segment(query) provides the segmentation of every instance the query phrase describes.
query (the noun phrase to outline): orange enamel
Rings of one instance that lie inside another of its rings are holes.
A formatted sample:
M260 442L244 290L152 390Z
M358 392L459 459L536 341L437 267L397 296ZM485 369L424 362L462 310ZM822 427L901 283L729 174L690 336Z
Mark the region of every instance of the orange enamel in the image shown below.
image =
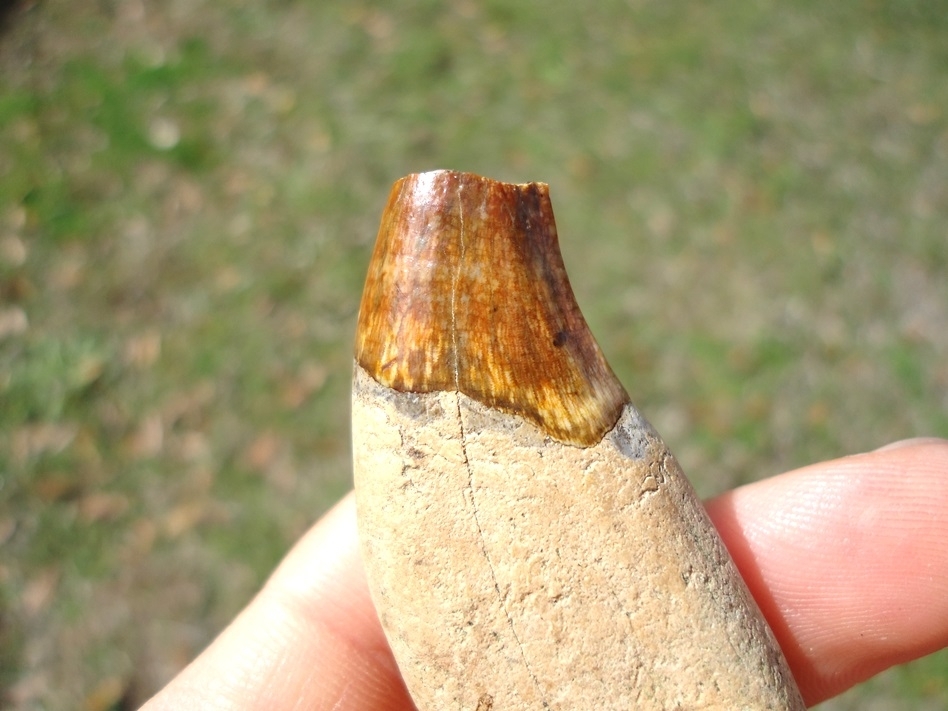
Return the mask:
M459 391L489 406L525 417L559 441L581 446L595 445L614 425L628 397L603 356L576 303L562 260L547 184L507 184L468 173L437 171L407 176L395 183L385 208L362 299L356 337L356 360L375 380L395 390L412 392Z

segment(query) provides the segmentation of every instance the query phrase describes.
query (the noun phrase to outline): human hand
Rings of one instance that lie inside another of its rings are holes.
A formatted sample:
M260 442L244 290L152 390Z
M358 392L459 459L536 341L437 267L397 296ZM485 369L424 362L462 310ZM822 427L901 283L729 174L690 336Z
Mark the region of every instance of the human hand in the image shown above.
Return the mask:
M948 449L948 440L903 441L873 452L817 464L731 491L707 503L707 509L782 647L808 706L829 698L891 666L928 654L948 645ZM210 647L144 707L143 711L209 709L234 711L308 709L340 711L406 711L414 708L389 650L370 599L358 550L353 497L349 495L309 531L288 555L259 594Z

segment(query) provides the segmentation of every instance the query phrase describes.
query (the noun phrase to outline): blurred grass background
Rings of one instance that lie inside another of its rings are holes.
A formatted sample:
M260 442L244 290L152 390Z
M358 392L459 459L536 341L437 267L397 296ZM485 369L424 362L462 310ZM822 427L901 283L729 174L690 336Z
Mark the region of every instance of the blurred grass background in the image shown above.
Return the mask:
M924 0L663 2L639 0L597 2L200 0L25 1L10 4L0 45L0 706L19 709L133 709L199 651L252 594L289 545L350 486L347 420L351 338L364 270L390 184L405 173L443 167L472 170L501 179L550 183L564 254L581 305L617 373L705 495L817 460L873 448L900 437L948 434L948 19L941 4ZM825 705L826 709L941 709L948 703L948 655L941 653L887 674Z

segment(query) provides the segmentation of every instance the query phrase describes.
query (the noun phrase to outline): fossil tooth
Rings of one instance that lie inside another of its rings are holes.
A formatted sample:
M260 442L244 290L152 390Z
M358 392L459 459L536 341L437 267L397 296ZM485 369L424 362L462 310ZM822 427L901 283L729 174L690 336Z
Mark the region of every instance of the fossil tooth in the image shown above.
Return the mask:
M575 302L560 253L546 184L509 185L467 173L437 171L405 177L395 184L384 213L363 296L356 336L353 394L354 471L362 552L380 619L411 694L421 711L661 709L805 709L783 655L689 483L654 429L637 412L605 360Z

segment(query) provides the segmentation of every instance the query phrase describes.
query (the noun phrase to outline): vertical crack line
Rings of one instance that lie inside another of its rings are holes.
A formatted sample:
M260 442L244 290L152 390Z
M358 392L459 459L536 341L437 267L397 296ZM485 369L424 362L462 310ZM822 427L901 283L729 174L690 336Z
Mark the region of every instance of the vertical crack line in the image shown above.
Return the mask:
M478 514L473 477L473 472L468 455L466 438L461 409L460 396L458 335L457 322L457 299L461 274L466 250L461 180L457 186L457 194L459 225L459 254L458 265L453 279L450 305L451 319L451 331L454 359L455 398L457 418L460 434L461 449L468 478L467 483L473 520L477 529L480 547L489 568L493 584L512 635L517 644L525 668L537 691L544 709L548 709L549 705L528 660L521 640L516 630L504 597L501 593L494 565L489 554Z

